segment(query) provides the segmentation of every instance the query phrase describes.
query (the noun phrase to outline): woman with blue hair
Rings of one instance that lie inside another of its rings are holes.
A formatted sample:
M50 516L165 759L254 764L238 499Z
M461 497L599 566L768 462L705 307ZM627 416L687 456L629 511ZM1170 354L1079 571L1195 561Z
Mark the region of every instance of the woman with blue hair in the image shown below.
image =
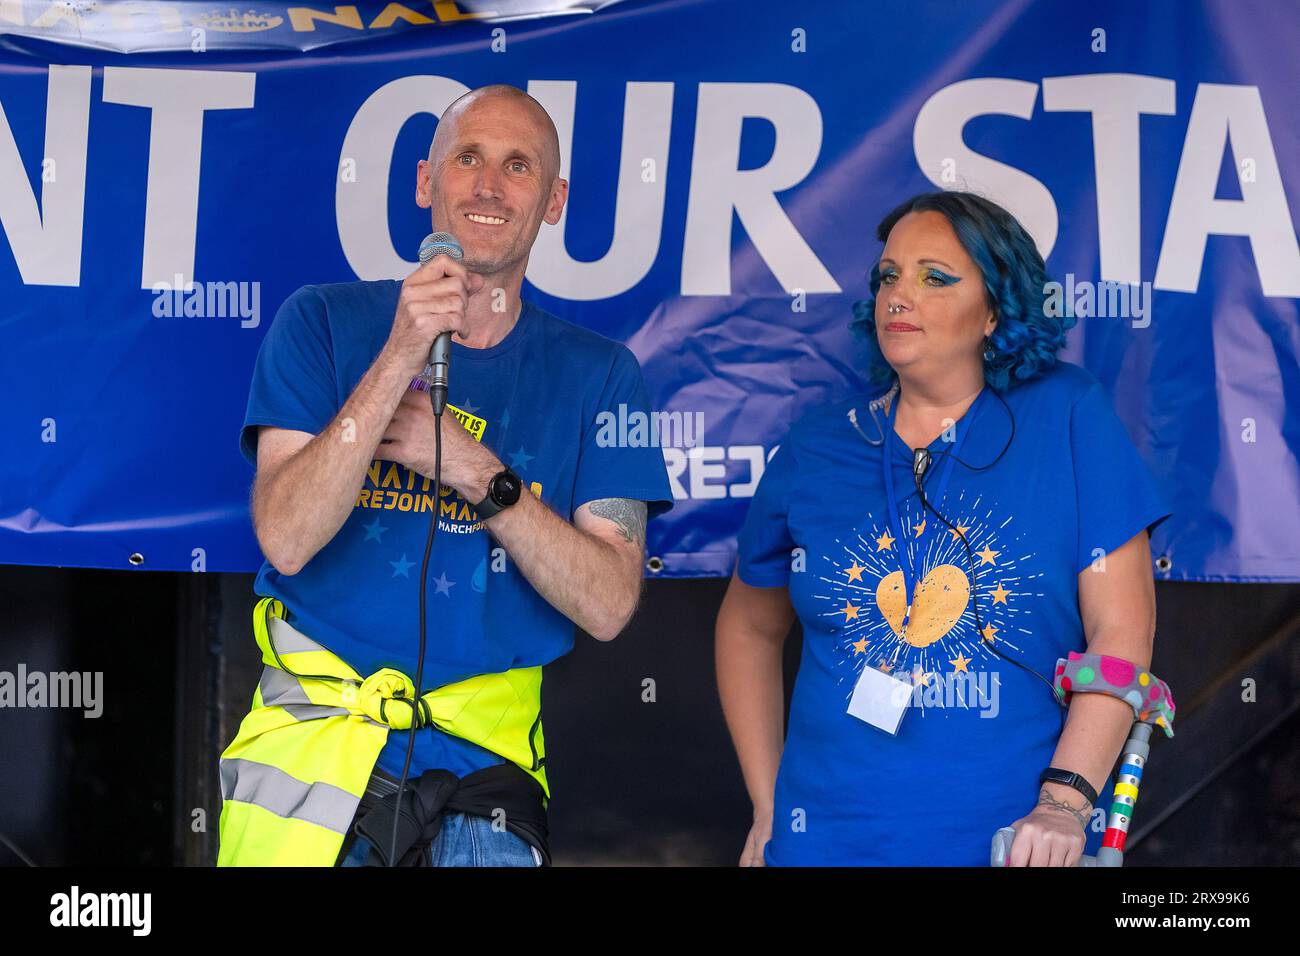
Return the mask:
M807 413L794 424L766 468L739 536L739 560L717 621L717 668L721 699L755 813L741 865L988 865L992 833L1010 823L1017 829L1010 865L1069 866L1097 846L1111 795L1108 777L1135 717L1127 702L1100 694L1075 694L1066 716L1051 686L1056 660L1084 650L1149 666L1154 636L1155 606L1148 534L1170 512L1099 383L1085 369L1056 359L1074 319L1051 314L1043 260L1027 232L1005 209L972 193L920 194L892 211L877 228L883 251L871 271L870 298L855 305L854 327L865 342L871 391ZM803 627L803 650L783 741L782 646L796 613Z

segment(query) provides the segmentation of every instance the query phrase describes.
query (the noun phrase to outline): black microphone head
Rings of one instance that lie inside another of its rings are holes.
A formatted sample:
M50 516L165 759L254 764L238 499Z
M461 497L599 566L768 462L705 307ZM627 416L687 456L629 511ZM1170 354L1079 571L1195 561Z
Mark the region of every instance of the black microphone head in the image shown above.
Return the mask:
M927 448L919 448L914 450L913 470L915 479L919 482L922 478L931 461L931 456Z
M418 258L421 263L427 262L437 255L444 254L455 260L461 260L463 256L463 250L459 243L451 234L444 232L436 232L427 236L422 242L419 249Z

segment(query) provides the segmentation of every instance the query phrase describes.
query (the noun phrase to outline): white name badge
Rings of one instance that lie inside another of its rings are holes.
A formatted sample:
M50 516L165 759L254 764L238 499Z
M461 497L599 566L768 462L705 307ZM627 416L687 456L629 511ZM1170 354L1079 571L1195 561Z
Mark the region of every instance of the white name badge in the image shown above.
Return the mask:
M892 735L896 734L913 692L913 684L898 679L874 667L864 666L855 686L848 708L847 713Z

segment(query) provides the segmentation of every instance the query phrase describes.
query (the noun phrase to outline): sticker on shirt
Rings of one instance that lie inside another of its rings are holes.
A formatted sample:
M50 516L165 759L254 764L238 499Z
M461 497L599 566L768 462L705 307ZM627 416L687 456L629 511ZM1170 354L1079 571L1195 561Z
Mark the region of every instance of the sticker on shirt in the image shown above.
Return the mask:
M1028 625L1034 601L1044 595L1035 582L1044 575L1036 556L1021 543L1009 513L983 502L983 495L966 503L964 493L943 510L952 528L918 506L901 517L906 543L894 539L887 513L869 514L853 536L836 540L834 552L820 555L812 596L829 604L820 615L836 633L836 668L848 703L864 667L872 667L912 683L911 706L923 710L946 708L977 709L984 716L996 716L1000 683L995 665L1006 664L991 648L1012 659L1023 657L1022 641L1033 633ZM908 617L900 547L908 547L919 573ZM979 627L971 599L972 563L979 582ZM969 556L958 532L967 538Z

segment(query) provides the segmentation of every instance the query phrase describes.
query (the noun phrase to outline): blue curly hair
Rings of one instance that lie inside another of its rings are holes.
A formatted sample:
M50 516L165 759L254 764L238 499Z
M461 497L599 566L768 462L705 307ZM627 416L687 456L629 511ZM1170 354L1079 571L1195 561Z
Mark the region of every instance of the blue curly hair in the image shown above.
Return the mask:
M993 353L983 361L986 383L1001 392L1052 369L1058 352L1065 343L1066 331L1077 323L1073 316L1052 317L1045 307L1048 278L1043 260L1029 234L1009 211L983 197L968 192L944 191L920 194L900 204L880 222L876 238L883 244L898 221L909 212L935 211L945 216L961 244L981 271L987 299L997 321L987 347ZM881 279L878 262L870 272L870 297L854 303L852 329L865 343L868 360L868 378L875 385L891 383L896 375L879 348L874 312Z

